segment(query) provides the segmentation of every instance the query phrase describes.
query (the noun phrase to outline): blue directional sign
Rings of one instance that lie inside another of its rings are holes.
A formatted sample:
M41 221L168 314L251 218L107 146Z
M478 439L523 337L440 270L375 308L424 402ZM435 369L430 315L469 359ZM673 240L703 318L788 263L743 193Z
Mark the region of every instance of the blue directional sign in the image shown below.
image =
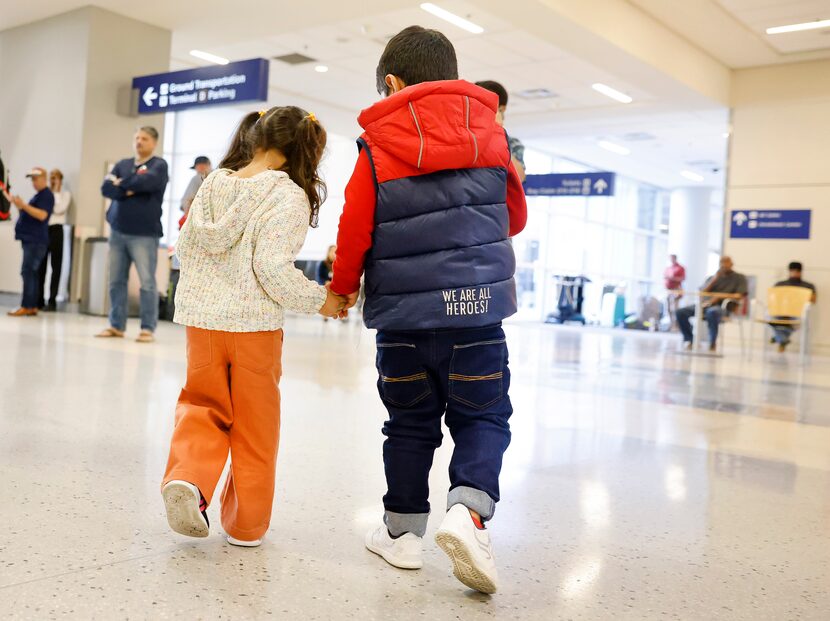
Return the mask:
M579 173L528 175L524 184L526 196L613 196L615 191L615 182L616 174L609 172L595 172L591 173Z
M732 210L731 215L731 224L730 237L735 238L788 239L810 239L811 210Z
M138 90L139 99L138 110L139 114L155 114L195 107L214 105L226 105L249 101L266 101L268 93L269 63L266 59L259 58L220 65L133 78L132 87Z

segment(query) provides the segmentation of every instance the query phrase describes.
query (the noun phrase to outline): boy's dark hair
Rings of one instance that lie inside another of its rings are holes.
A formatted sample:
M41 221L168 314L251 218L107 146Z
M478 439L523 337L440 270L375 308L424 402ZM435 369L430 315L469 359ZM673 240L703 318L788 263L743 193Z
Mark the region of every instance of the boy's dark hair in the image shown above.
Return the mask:
M326 187L318 172L318 167L326 145L327 135L325 130L315 117L304 110L294 106L272 107L264 112L251 112L243 118L219 167L223 169L238 170L250 163L256 150L276 149L286 157L286 162L281 170L287 173L292 181L305 191L311 207L310 226L316 228L320 206L326 198Z
M794 261L789 264L788 269L791 271L797 271L801 272L803 270L803 266L801 262Z
M137 130L149 135L157 142L159 138L159 134L157 129L151 126L141 126Z
M409 26L390 39L379 61L376 72L377 89L380 94L385 96L389 94L385 79L386 75L391 74L399 78L408 86L431 81L458 79L458 68L455 50L452 44L445 35L438 31L417 26Z
M489 80L476 82L476 85L498 95L499 102L499 106L506 106L508 102L508 93L503 85L495 81Z

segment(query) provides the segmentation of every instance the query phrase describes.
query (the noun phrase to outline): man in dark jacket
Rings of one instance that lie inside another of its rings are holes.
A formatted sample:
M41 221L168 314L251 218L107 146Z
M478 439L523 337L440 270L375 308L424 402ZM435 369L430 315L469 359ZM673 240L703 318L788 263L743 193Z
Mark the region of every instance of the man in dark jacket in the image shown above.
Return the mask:
M134 136L135 157L120 160L105 178L102 187L102 195L113 200L106 217L112 229L109 244L109 285L111 309L109 316L110 327L96 335L103 338L122 338L126 329L129 271L131 264L135 264L140 279L140 309L141 331L137 342L152 342L158 318L159 302L156 279L159 239L163 233L161 220L163 198L168 179L168 167L165 160L154 155L158 140L158 131L152 127L141 127Z
M416 569L422 566L421 547L430 510L428 480L435 450L442 442L441 424L443 415L456 444L451 464L448 512L435 539L456 565L456 576L468 586L490 594L497 589L497 572L486 522L492 518L499 495L498 478L510 437L509 358L501 321L516 312L515 263L510 237L522 231L528 218L524 195L503 128L497 123L498 96L459 78L454 46L440 32L412 26L390 39L377 68L378 91L389 96L361 113L359 121L365 131L359 141L360 155L345 194L346 203L340 224L331 290L356 301L364 269L366 298L363 317L368 327L377 328L378 389L390 416L382 431L386 436L383 453L388 490L384 498L385 524L367 534L366 547L397 567Z
M702 293L729 294L738 297L747 295L748 289L747 278L743 275L733 270L734 265L732 259L726 255L720 258L720 269L704 283ZM723 302L725 298L721 296L704 296L702 300L702 309L709 331L710 351L716 351L719 328L724 312ZM690 322L695 313L695 305L679 308L676 313L676 318L681 331L686 349L691 349L693 340L693 330ZM726 311L731 313L738 307L738 300L727 302Z
M30 178L36 193L27 204L20 196L5 195L7 199L19 209L20 215L15 228L15 238L22 242L23 256L21 274L23 281L23 294L20 308L7 314L14 317L34 316L38 315L39 297L39 277L40 267L46 255L49 242L48 222L54 207L54 196L48 185L47 171L41 167L35 167L26 176Z
M789 277L785 280L776 282L775 287L797 287L810 290L812 293L810 301L813 305L817 300L816 287L811 283L802 279L803 264L798 261L792 261L788 267ZM790 325L772 322L771 325L774 331L773 342L778 343L778 351L783 354L790 342L790 337L795 329L795 325ZM798 317L776 317L776 319L783 320L794 320Z

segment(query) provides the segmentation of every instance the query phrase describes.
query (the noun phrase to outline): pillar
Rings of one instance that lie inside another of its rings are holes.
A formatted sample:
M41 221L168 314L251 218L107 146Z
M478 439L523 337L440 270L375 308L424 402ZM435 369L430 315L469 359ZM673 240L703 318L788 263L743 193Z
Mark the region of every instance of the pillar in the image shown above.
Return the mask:
M689 187L674 190L671 195L670 208L668 250L670 254L676 254L680 263L686 268L686 280L683 288L690 290L700 288L707 275L707 266L709 247L710 209L712 188Z
M104 217L104 203L99 191L107 164L132 154L132 136L138 124L153 124L163 133L163 116L136 118L119 105L119 98L134 76L169 70L171 35L170 31L91 6L87 7L0 32L0 72L4 85L0 92L0 152L10 173L14 192L28 199L34 193L24 173L33 166L59 168L64 172L66 187L74 194L69 220L75 227L72 298L77 299L80 289L81 252L84 239L101 234ZM12 223L0 223L0 291L19 292L21 285L19 275L19 245L13 242Z

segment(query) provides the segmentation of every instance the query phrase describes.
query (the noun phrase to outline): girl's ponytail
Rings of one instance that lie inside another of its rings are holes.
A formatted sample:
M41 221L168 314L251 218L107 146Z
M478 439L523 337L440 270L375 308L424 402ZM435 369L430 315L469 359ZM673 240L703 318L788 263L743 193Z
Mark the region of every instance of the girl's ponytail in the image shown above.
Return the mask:
M324 129L313 114L304 114L297 125L293 141L293 147L286 163L286 171L294 182L303 189L307 196L311 207L310 224L312 228L317 228L320 206L325 200L327 191L325 183L319 175L318 169L326 144L327 136Z
M256 150L276 149L285 156L286 162L281 169L306 193L311 209L309 224L312 228L317 226L319 209L326 197L326 187L317 170L326 145L326 132L314 115L294 106L280 106L261 112L252 112L242 119L228 151L220 164L220 168L238 170L250 163Z
M252 129L262 115L258 112L251 112L242 119L234 136L229 147L228 151L220 163L219 168L232 170L236 171L242 168L250 162L253 156L253 147L250 134Z

